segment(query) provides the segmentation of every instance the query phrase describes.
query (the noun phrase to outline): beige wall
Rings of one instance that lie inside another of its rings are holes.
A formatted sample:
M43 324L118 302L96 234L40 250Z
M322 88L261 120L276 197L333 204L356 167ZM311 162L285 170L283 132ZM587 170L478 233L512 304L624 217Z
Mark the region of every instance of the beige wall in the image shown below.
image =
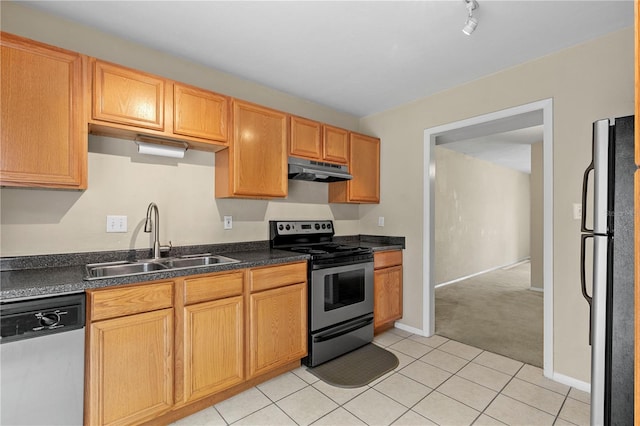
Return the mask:
M364 118L361 122L362 129L382 138L381 171L381 205L361 207L361 232L379 232L376 222L378 216L385 216L385 233L407 236L404 260L404 311L403 324L420 329L422 325L423 275L423 230L424 130L433 127L549 98L553 98L553 198L554 202L553 225L554 229L553 302L553 367L556 373L589 383L590 350L588 344L588 307L581 295L579 280L579 222L572 220L572 204L579 201L582 172L590 160L591 122L601 118L633 114L634 60L633 52L634 40L632 27L565 50L385 112Z
M531 237L530 255L531 261L531 287L539 290L543 290L543 211L544 201L543 197L544 193L543 188L543 143L539 142L531 145L531 173L530 177L531 205L530 223L531 229L530 233Z
M435 189L435 283L439 284L517 262L528 257L530 250L530 175L447 149L445 145L435 147L436 170Z
M214 176L215 154L188 150L184 160L173 160L136 154L134 142L94 136L89 136L89 188L83 192L50 190L4 188L0 190L1 226L0 248L2 256L110 250L149 247L151 235L141 232L147 205L154 200L160 207L160 235L163 243L171 240L174 245L200 244L237 241L264 240L268 238L268 219L312 218L334 218L337 235L359 233L359 206L327 205L327 185L322 183L290 182L288 200L271 201L214 199ZM233 96L349 129L358 130L358 118L302 99L142 47L97 31L53 17L12 2L1 2L1 22L2 30ZM128 233L105 233L106 215L126 215L128 219ZM223 230L222 220L224 215L233 215L233 230Z

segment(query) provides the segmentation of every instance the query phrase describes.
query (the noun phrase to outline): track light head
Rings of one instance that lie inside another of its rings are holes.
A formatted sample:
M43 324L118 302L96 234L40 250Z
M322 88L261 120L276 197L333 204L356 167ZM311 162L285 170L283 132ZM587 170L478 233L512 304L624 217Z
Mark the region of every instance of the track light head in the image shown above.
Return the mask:
M462 30L463 33L467 35L471 35L476 28L478 24L478 20L473 17L473 11L480 7L476 0L463 0L466 6L468 13L468 17L466 21L465 25Z
M469 17L466 22L464 28L463 26L462 32L467 35L471 35L477 26L478 22L477 19L473 18L474 17Z

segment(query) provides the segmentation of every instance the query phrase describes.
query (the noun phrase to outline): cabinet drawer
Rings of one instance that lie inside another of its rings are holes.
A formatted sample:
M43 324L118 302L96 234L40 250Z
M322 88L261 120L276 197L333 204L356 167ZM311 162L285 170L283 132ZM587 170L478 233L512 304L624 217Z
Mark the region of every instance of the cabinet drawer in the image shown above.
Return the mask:
M190 279L186 279L184 282L185 305L206 301L241 295L243 291L243 272L237 272L230 274L222 274Z
M147 284L131 286L116 289L94 290L87 291L90 313L90 320L95 321L157 310L172 307L173 287L173 281L151 284Z
M374 268L377 269L382 268L399 265L402 265L402 250L394 250L392 251L386 251L378 252L374 253Z
M250 270L250 274L251 292L255 292L283 286L291 284L306 282L307 278L307 265L305 261L298 263L254 269Z

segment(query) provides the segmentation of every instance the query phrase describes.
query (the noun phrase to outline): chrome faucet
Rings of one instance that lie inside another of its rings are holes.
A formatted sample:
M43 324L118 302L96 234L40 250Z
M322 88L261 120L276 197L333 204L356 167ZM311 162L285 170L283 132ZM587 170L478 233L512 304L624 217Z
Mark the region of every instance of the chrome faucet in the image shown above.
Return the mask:
M145 223L144 226L144 232L149 233L151 232L151 211L154 210L153 231L154 229L153 256L154 259L161 259L161 250L169 250L171 247L171 241L168 246L161 246L159 240L159 213L158 208L156 204L152 202L149 205L147 210Z

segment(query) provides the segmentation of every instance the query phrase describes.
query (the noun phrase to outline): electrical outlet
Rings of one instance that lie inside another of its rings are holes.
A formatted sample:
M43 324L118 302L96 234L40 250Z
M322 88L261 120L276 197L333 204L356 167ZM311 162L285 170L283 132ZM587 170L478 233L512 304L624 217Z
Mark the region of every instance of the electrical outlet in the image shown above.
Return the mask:
M232 220L232 216L224 216L224 229L232 229L233 225Z
M579 203L574 203L573 206L573 219L578 220L580 220L582 217L582 205Z
M378 217L378 226L380 227L384 227L384 217Z
M108 215L106 222L106 233L127 233L127 216L121 215Z

